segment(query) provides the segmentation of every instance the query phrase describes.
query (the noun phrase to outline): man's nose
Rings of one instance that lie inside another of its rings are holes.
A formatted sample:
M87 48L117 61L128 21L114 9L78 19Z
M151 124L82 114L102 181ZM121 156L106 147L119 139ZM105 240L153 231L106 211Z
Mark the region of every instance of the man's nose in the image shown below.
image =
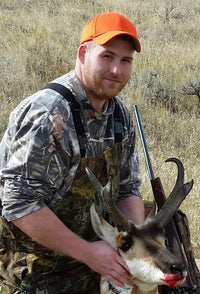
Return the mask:
M121 72L121 68L120 63L115 61L115 63L114 61L111 67L111 72L114 74L119 74Z

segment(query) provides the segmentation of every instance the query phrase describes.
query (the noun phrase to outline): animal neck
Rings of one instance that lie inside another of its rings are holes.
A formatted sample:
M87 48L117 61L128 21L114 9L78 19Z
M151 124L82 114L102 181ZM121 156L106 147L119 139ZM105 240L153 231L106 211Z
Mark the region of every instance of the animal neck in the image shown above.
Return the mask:
M131 294L158 294L158 287L157 287L150 291L146 291L142 290L138 287L136 286L137 287L133 287Z
M133 287L129 286L128 285L122 288L117 286L116 286L108 280L106 278L102 277L101 280L101 289L100 293L103 294L132 294L132 291Z
M156 287L152 290L143 290L136 285L132 286L134 287L128 286L128 285L122 288L120 287L115 286L115 285L106 279L107 278L102 277L101 282L101 294L157 294L158 292L158 288Z

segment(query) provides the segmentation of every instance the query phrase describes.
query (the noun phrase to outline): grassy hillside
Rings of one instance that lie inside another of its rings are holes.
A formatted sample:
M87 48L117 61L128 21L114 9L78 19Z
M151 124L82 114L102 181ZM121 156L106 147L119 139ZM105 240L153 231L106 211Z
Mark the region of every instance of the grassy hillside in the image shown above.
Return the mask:
M191 230L191 234L196 256L200 257L199 196L200 182L199 178L200 162L200 150L199 146L200 138L200 123L198 90L200 86L200 60L199 56L200 40L200 2L195 0L172 0L168 1L160 0L61 0L1 0L0 5L0 93L1 111L0 136L2 136L7 124L9 113L20 100L41 87L47 82L63 74L73 68L79 43L80 31L87 20L98 13L115 10L123 13L135 23L137 27L142 46L142 52L135 55L134 71L128 86L124 89L121 97L132 112L132 104L137 104L139 108L144 127L155 176L161 176L167 196L173 187L177 171L173 163L164 163L168 157L177 157L181 159L185 167L185 175L186 181L194 178L194 188L182 205L182 209L188 216ZM152 199L152 194L140 141L138 137L138 147L141 163L141 175L143 182L141 189L145 199Z

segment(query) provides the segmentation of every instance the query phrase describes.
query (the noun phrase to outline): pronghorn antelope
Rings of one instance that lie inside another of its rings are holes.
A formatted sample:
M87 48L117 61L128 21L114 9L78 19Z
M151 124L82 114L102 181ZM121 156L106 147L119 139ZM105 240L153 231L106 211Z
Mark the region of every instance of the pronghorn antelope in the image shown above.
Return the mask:
M96 233L102 240L106 240L119 254L125 262L129 268L132 281L134 285L133 287L127 286L120 288L116 286L104 277L101 277L100 294L139 294L146 293L150 294L157 293L158 289L157 285L167 285L170 287L176 287L180 285L184 282L187 272L182 263L165 247L165 237L163 229L170 220L192 187L193 181L183 184L184 171L182 163L177 159L172 158L167 160L176 162L178 169L178 175L175 187L165 203L153 218L149 215L143 224L139 226L134 225L133 223L125 219L115 203L115 195L116 191L113 187L113 177L110 177L108 183L103 187L91 171L92 170L85 169L90 179L93 183L97 191L95 198L95 202L91 206L91 219L93 227ZM99 207L106 207L107 214L111 215L114 225L109 224L99 213Z

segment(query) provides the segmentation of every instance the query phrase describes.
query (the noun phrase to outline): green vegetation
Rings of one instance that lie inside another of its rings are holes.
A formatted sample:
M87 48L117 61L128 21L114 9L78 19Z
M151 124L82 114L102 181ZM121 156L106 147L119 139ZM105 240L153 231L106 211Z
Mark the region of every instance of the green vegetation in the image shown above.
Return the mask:
M177 170L173 163L164 163L168 157L178 157L184 164L186 181L194 178L194 187L181 207L188 217L190 225L192 241L195 249L196 256L200 257L199 195L200 181L198 173L200 169L200 150L199 146L200 138L200 60L199 56L200 40L200 2L195 0L136 0L46 0L1 0L0 5L0 69L0 93L1 111L0 134L1 137L6 127L10 111L25 97L29 95L53 79L65 73L74 67L81 29L88 19L100 12L116 10L122 13L132 20L136 25L142 46L141 54L135 54L134 71L128 86L124 89L121 97L133 113L133 104L137 104L142 118L155 176L160 176L166 193L168 196L175 182ZM152 194L140 141L138 140L138 147L141 163L141 175L143 182L141 189L145 199L152 199Z

